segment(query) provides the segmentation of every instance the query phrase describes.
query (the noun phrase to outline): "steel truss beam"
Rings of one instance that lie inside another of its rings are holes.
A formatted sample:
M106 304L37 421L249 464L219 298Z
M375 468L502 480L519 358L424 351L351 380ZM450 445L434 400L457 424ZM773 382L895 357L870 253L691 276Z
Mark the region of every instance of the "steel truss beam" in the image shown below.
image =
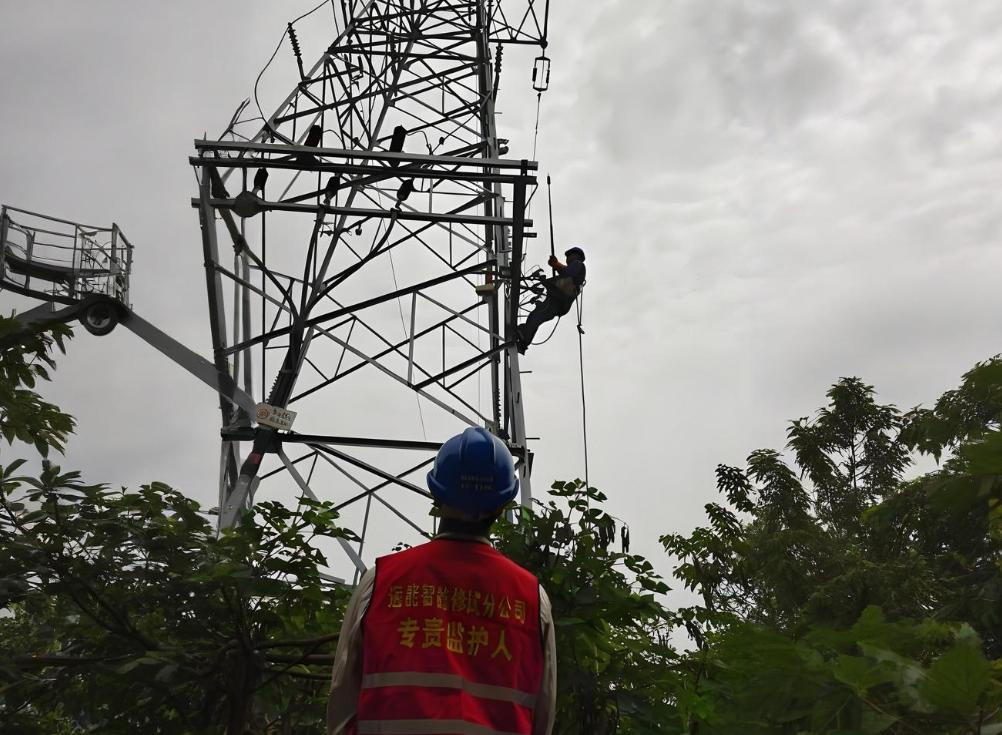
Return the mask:
M295 432L256 424L247 410L222 401L221 525L233 524L254 496L332 498L345 513L365 504L360 544L345 551L358 571L366 536L390 533L369 512L381 508L409 528L426 532L416 520L427 512L426 491L408 478L429 465L440 442L468 425L483 425L503 439L516 457L524 504L531 501L530 465L521 400L518 355L512 338L518 310L524 240L533 235L525 207L536 184L534 161L501 158L495 127L494 50L505 44L545 44L547 3L540 0L370 0L342 3L335 24L342 31L271 115L236 117L220 140L196 140L190 163L200 173L200 190L192 202L200 214L215 368L259 402L299 412ZM220 220L234 252L220 246L217 228ZM301 446L307 453L290 459L283 446Z

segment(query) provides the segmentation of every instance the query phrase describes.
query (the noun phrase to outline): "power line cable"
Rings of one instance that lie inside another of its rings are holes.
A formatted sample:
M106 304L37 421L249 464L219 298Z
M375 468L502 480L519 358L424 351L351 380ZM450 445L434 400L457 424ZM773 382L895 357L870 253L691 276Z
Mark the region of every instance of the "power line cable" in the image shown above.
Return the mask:
M419 393L415 392L415 398L417 405L420 423L424 440L427 440L427 435L424 415ZM399 286L396 274L392 250L387 250L391 267L391 271L395 290L399 291ZM404 336L408 337L407 329L403 313L400 296L396 300L400 319Z
M267 125L268 120L264 115L258 96L258 89L259 83L264 74L273 62L279 51L289 31L289 27L312 14L328 4L328 0L322 2L310 10L290 21L287 27L283 32L275 49L268 61L264 66L256 77L253 89L253 95L256 106L261 117Z

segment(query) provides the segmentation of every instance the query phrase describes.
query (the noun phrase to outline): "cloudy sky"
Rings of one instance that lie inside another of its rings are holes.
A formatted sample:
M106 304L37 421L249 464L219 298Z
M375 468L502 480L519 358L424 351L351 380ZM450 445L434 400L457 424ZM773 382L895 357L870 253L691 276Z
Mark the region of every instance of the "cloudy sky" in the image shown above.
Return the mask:
M755 448L783 446L787 421L817 409L828 386L841 376L858 375L901 408L932 401L976 361L1000 351L999 148L1002 125L1002 5L995 0L811 0L554 0L551 16L552 87L543 99L538 155L542 172L553 174L556 239L586 247L590 274L584 305L591 481L610 495L610 510L631 524L635 547L657 557L658 534L692 529L715 494L713 471L718 462L738 464ZM117 221L137 248L132 297L136 311L205 355L210 346L197 218L188 203L196 187L187 159L193 138L220 133L292 18L314 3L231 0L170 2L38 0L0 3L0 91L3 103L0 151L0 202L96 224ZM93 480L131 486L159 478L213 505L218 461L216 397L123 329L99 340L80 330L46 395L77 417L80 427L64 461ZM535 486L583 474L576 331L566 319L551 342L530 352L525 363L526 420L537 454ZM514 158L531 154L533 117L527 65L506 61L499 103ZM22 299L0 293L4 310L28 306Z

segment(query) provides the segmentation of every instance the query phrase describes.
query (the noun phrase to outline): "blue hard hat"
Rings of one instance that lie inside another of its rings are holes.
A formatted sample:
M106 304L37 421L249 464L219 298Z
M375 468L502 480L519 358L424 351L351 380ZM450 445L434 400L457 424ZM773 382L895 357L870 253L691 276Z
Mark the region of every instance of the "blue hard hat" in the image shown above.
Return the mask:
M583 262L585 259L585 254L582 248L576 245L571 247L565 251L565 256L568 256L572 254L576 254Z
M474 515L482 515L498 510L516 496L518 489L518 481L515 475L513 458L504 443L482 427L469 427L460 434L449 439L440 448L433 467L427 476L427 484L434 498L440 503Z

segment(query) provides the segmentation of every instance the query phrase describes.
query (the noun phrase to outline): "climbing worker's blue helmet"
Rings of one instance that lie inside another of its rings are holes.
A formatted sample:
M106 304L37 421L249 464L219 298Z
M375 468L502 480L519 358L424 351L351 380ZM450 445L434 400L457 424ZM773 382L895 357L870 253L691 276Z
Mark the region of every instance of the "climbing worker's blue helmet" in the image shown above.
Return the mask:
M433 496L440 504L457 509L474 517L485 517L498 510L516 496L518 487L513 458L504 443L482 427L469 427L462 433L447 440L440 448L433 467L427 476L427 484Z

